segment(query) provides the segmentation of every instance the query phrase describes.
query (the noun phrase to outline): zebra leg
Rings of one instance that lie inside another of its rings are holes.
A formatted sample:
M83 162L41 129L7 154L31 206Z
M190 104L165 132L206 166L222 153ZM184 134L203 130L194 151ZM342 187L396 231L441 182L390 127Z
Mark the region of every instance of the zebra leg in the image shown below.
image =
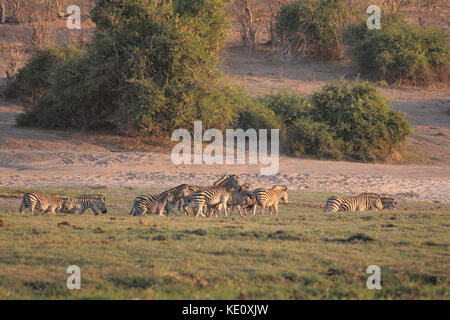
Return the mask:
M26 209L26 204L24 199L22 199L22 202L20 207L19 212L24 213L25 213Z
M253 207L252 214L254 217L256 214L257 204L256 206L256 203Z
M264 214L265 205L263 204L262 204L260 209L260 213L262 217Z
M273 207L274 210L276 215L280 214L279 213L278 206L278 204L274 204Z
M236 205L237 210L240 216L243 216L242 211L242 209L240 205L238 205L240 204ZM234 210L234 207L233 208ZM231 217L231 214L230 215Z
M203 208L204 206L205 205L201 204L197 206L196 205L197 211L195 216L197 219L200 214L203 217L207 217L203 214L202 210L203 212Z

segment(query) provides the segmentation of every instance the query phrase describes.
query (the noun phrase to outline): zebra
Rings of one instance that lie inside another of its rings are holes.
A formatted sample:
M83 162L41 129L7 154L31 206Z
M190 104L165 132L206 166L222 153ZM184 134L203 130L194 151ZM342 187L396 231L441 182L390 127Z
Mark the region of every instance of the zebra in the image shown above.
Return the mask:
M360 194L361 195L366 195L375 197L379 197L383 206L382 205L382 210L389 209L395 209L397 204L395 198L389 196L383 195L376 193L365 192Z
M132 209L129 214L129 215L138 216L145 215L153 202L157 201L159 195L139 195L134 198Z
M225 216L227 216L227 203L231 196L231 191L236 190L241 190L238 179L238 175L229 175L226 180L222 182L220 186L214 186L207 189L196 191L191 197L191 202L193 203L195 215L196 219L200 215L204 217L203 211L205 206L213 206L221 203L221 210L225 211Z
M383 207L383 211L385 209L395 209L397 204L395 198L391 197L381 196L380 199L382 203Z
M374 208L378 210L382 210L383 206L380 195L372 193L363 193L356 196L333 196L327 199L325 210L330 212L345 211L361 211L370 210Z
M189 215L187 208L191 205L192 197L196 192L205 190L209 190L215 187L224 186L226 186L229 180L234 178L238 180L238 175L229 175L225 174L225 175L221 177L221 178L214 182L212 186L203 186L189 185L184 196L183 196L181 201L179 201L183 203L183 211L185 215Z
M282 185L275 185L270 189L266 189L260 188L253 191L254 195L255 195L256 201L253 207L253 215L256 215L257 206L260 206L260 212L263 216L265 207L269 208L270 216L274 210L277 215L279 214L278 205L281 199L285 205L288 205L288 196L287 187Z
M243 209L246 216L246 209L248 205L251 205L251 198L253 194L249 190L252 184L248 183L244 183L241 187L239 191L231 191L231 197L227 202L227 206L230 210L229 215L233 214L236 207L241 217ZM219 213L221 210L221 204L213 206L208 206L208 211L209 213L213 210L219 209Z
M23 195L21 205L19 211L25 214L26 208L30 208L31 214L34 214L34 210L37 209L43 212L49 211L54 214L61 211L63 207L63 203L71 197L67 197L58 195L43 195L36 192L28 192Z
M129 215L138 216L147 214L152 207L153 203L155 203L159 199L163 197L167 197L167 200L164 205L164 209L167 213L172 212L177 215L177 213L174 209L172 203L175 203L179 201L185 196L189 194L189 185L185 184L180 185L165 191L160 194L156 195L139 195L135 197L132 208ZM163 198L162 201L159 205L160 207L164 200Z
M100 211L103 215L107 213L106 202L106 198L102 195L80 195L82 196L73 197L68 199L63 203L63 207L70 213L74 214L78 213L79 214L83 214L86 210L90 208L97 216Z
M157 214L161 216L163 216L165 211L167 210L167 206L172 202L174 201L174 196L172 193L168 192L163 192L155 201L149 202L149 207L148 205L147 213L152 214ZM169 214L169 211L166 212Z
M242 213L247 216L247 209L248 207L253 205L255 197L254 193L253 193L249 191L240 189L242 190L240 191L232 191L231 194L231 199L227 202L227 206L230 207L230 214L231 216L234 212L235 207L236 208L241 216L243 215Z

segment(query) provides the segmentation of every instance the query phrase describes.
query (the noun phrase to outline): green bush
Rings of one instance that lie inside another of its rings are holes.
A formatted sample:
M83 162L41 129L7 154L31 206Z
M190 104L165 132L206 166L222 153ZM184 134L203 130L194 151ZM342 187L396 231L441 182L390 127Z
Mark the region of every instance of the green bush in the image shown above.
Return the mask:
M237 89L222 80L220 74L215 68L223 41L226 37L229 26L226 17L223 3L219 0L185 0L163 1L137 0L98 0L90 15L97 26L93 40L85 54L60 62L52 68L54 72L50 77L41 98L35 102L30 110L21 117L19 124L32 124L50 128L115 128L121 132L138 135L164 135L178 127L191 127L194 120L202 120L206 127L224 128L232 125L237 119L239 109L246 99Z
M343 48L341 39L341 35L344 25L354 20L355 14L347 4L345 0L301 0L288 3L282 6L277 14L275 27L277 35L281 42L289 47L290 54L303 54L326 60L342 58Z
M69 47L54 47L52 48L38 49L30 60L27 65L20 69L14 80L8 83L5 93L7 97L14 98L20 98L25 101L30 102L35 101L44 95L46 91L50 86L50 82L55 73L55 66L64 62L64 61L72 59L81 55L81 51L77 49Z
M350 46L349 52L353 58L359 65L362 72L375 76L378 80L385 80L391 83L398 83L425 84L435 81L448 81L450 72L450 62L449 47L446 36L443 32L436 30L428 30L420 26L406 24L399 16L396 20L382 18L382 24L381 29L368 30L365 22L358 25L352 25L347 28L344 35L345 42Z
M300 97L293 94L283 93L265 97L264 102L266 108L273 112L281 118L283 128L287 138L285 147L291 154L300 155L309 155L321 158L344 159L355 159L365 161L385 160L394 149L399 148L411 131L411 127L402 114L393 110L388 100L378 94L375 86L367 82L356 81L352 83L341 80L324 87L318 92L306 97Z

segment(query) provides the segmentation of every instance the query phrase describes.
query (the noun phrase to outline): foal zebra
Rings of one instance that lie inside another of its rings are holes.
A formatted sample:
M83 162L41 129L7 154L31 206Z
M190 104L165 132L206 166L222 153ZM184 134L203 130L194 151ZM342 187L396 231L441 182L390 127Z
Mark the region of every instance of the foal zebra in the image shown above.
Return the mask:
M260 212L263 216L265 207L269 208L270 215L272 215L272 209L278 215L279 212L278 205L281 199L285 205L288 205L288 194L286 186L279 185L275 185L270 189L266 189L260 188L253 191L256 198L256 201L253 206L253 215L256 215L257 206L260 206Z
M107 213L105 197L102 195L81 195L83 196L74 197L67 199L63 204L63 208L67 210L70 213L77 214L83 214L86 210L90 208L96 216L100 212L103 214Z
M333 196L327 199L325 210L330 212L345 211L361 211L370 210L374 208L378 210L383 210L383 204L381 198L379 194L369 193L363 193L356 196Z
M34 214L34 210L37 209L43 212L48 210L52 213L56 213L62 210L64 201L65 201L71 198L67 197L52 195L43 195L36 192L26 192L23 196L21 205L19 211L25 214L26 208L30 208L31 213Z

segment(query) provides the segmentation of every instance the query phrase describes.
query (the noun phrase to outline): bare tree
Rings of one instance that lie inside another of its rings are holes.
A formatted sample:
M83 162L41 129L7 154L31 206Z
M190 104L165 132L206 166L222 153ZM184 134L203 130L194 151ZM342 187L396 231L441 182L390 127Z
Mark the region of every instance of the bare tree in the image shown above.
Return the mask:
M250 3L250 0L234 0L233 5L233 9L238 18L239 22L241 25L241 34L243 42L249 47L252 53L256 48L257 40L256 38L261 21L260 17L255 17L255 5Z

